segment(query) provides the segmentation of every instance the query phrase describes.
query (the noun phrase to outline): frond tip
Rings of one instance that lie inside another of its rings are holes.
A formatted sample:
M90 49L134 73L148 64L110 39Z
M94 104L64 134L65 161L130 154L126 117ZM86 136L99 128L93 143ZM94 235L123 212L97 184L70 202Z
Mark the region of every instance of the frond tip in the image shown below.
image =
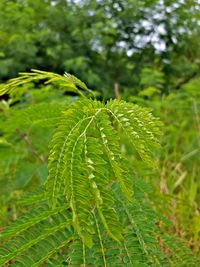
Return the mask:
M83 91L87 92L91 94L92 92L84 83L74 76L66 72L63 76L55 73L38 70L32 69L32 71L30 72L25 72L19 73L20 76L16 78L10 79L7 83L0 85L0 95L2 95L8 93L8 94L15 89L20 86L22 86L28 83L33 82L44 81L46 80L45 84L53 83L58 85L62 88L67 91L76 93L79 95L84 96Z

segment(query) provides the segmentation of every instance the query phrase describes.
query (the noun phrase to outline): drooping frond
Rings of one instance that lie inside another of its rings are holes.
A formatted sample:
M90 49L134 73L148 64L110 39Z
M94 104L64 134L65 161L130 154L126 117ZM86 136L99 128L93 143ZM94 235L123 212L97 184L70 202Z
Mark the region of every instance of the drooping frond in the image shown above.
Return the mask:
M67 91L76 93L80 95L84 96L81 90L84 91L91 93L91 90L87 88L87 87L84 83L74 76L70 74L66 73L63 76L55 73L37 70L33 69L32 72L26 72L20 73L18 78L15 78L11 79L5 84L0 85L0 95L2 95L6 93L9 93L14 90L18 87L31 82L34 82L47 80L44 84L54 83L58 84L61 88L63 88Z
M114 121L116 122L118 126L121 130L123 134L127 135L130 142L144 161L150 166L156 166L153 155L154 147L158 147L159 143L157 138L160 134L160 129L161 123L150 113L148 109L137 106L139 105L134 105L130 103L126 103L124 100L119 102L115 100L111 100L106 106L106 107L112 116Z
M113 181L111 177L110 178L111 173L109 172L110 168L109 164L106 162L106 158L104 158L104 154L101 147L101 142L99 142L97 138L91 137L85 137L84 158L85 158L87 170L87 183L90 187L92 196L96 204L96 208L98 212L102 222L108 234L114 239L118 241L123 241L122 232L122 228L116 213L115 209L113 208L115 201L113 194L110 190L110 186Z
M3 266L7 263L13 263L12 266L41 266L42 263L47 261L50 257L57 253L65 246L72 241L72 231L70 227L71 216L68 210L68 205L60 203L59 207L53 209L49 209L49 206L45 203L41 204L37 206L37 210L32 210L28 213L15 222L9 227L0 235L1 241L8 240L5 246L0 249L0 266Z
M130 201L132 200L132 193L133 193L130 175L128 171L126 171L126 167L122 164L126 162L121 152L120 145L120 139L119 134L115 128L112 124L112 121L106 109L104 112L102 112L97 115L95 120L96 128L99 133L99 137L102 148L106 156L106 160L109 164L115 177L117 178L117 182L118 182L123 192Z
M69 110L64 113L64 115L60 121L59 126L50 144L49 167L49 173L46 184L47 192L50 196L54 205L57 195L60 191L61 185L64 184L62 177L65 165L64 156L66 155L68 143L71 135L74 131L78 129L81 123L85 121L83 110L81 108L80 110L76 109L76 104L74 104Z

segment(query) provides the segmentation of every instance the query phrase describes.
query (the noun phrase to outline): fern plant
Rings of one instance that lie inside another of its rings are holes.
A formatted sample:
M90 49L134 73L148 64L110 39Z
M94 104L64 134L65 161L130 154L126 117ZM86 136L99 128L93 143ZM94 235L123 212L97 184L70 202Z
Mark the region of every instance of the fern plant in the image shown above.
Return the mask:
M135 177L123 151L122 146L124 135L128 140L129 144L133 149L135 159L140 158L148 165L156 168L156 163L153 153L154 149L159 146L160 124L159 120L153 117L149 110L124 101L111 100L106 103L86 98L83 92L81 92L82 97L67 107L60 105L54 105L54 115L50 112L38 114L35 110L39 105L27 108L26 112L18 111L22 117L19 124L22 128L34 123L48 126L56 123L55 132L49 146L48 175L43 185L32 193L27 195L18 202L27 212L9 226L1 233L2 247L0 251L0 266L108 266L112 267L119 266L197 266L197 262L185 244L165 232L162 227L167 221L154 211L146 196L146 186L139 178ZM19 78L13 80L0 88L2 92L12 92L16 87L33 80L50 78L50 82L65 82L78 92L81 88L91 92L86 86L73 76L67 75L63 78L54 74L38 71L29 74L25 73ZM10 132L14 126L8 121L5 131ZM24 120L25 113L27 116L31 120ZM15 122L17 115L13 115Z

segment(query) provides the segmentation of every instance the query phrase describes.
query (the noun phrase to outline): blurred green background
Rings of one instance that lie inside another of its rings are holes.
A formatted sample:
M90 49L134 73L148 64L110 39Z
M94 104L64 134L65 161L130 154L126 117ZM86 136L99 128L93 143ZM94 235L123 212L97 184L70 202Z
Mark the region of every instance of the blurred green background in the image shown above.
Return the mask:
M185 83L199 74L200 58L200 5L199 0L179 0L175 1L167 0L128 0L122 1L102 0L42 0L0 0L0 80L4 81L15 76L21 71L27 71L32 68L62 73L66 71L74 74L87 83L89 87L103 92L104 97L113 97L113 88L115 83L119 83L120 91L127 95L132 95L145 88L149 88L148 93L158 92L165 93L178 89Z
M63 74L65 71L75 75L87 84L89 88L95 90L99 98L105 100L111 97L118 97L151 108L154 115L159 116L164 123L162 141L162 148L157 154L160 168L156 171L149 170L141 161L134 161L130 151L126 151L129 161L135 168L135 175L142 177L152 184L153 189L149 196L155 208L167 216L173 223L175 233L185 239L197 255L200 249L200 134L200 0L194 0L122 0L118 1L106 0L33 0L0 0L0 82L4 83L11 78L16 77L19 72L28 71L33 68ZM0 198L1 203L0 216L3 224L7 224L9 220L15 220L18 215L15 201L22 192L43 183L46 178L47 171L48 143L51 138L54 127L45 128L39 127L37 123L33 128L32 122L48 112L59 115L60 107L74 101L61 90L55 90L49 85L44 87L40 84L40 90L35 90L38 84L25 85L19 92L14 92L9 96L1 96L0 109ZM36 104L40 106L41 114L34 108ZM15 130L20 127L20 131Z

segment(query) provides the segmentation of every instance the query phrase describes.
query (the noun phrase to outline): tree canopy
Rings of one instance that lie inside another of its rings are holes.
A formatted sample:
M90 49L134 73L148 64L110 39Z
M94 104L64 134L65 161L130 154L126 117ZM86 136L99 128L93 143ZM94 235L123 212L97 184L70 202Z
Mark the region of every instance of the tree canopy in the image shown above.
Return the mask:
M175 2L170 0L143 0L139 1L133 0L123 0L117 1L107 0L103 1L85 0L81 1L59 0L47 0L43 1L19 0L12 1L0 0L0 80L4 81L9 78L16 76L18 72L27 71L33 68L62 73L66 71L78 76L88 84L90 88L102 91L105 97L113 96L113 84L117 83L122 91L128 94L135 94L138 90L153 87L165 93L174 88L176 89L189 80L200 73L199 69L200 51L199 47L200 41L199 33L200 13L200 5L198 0L179 0Z

